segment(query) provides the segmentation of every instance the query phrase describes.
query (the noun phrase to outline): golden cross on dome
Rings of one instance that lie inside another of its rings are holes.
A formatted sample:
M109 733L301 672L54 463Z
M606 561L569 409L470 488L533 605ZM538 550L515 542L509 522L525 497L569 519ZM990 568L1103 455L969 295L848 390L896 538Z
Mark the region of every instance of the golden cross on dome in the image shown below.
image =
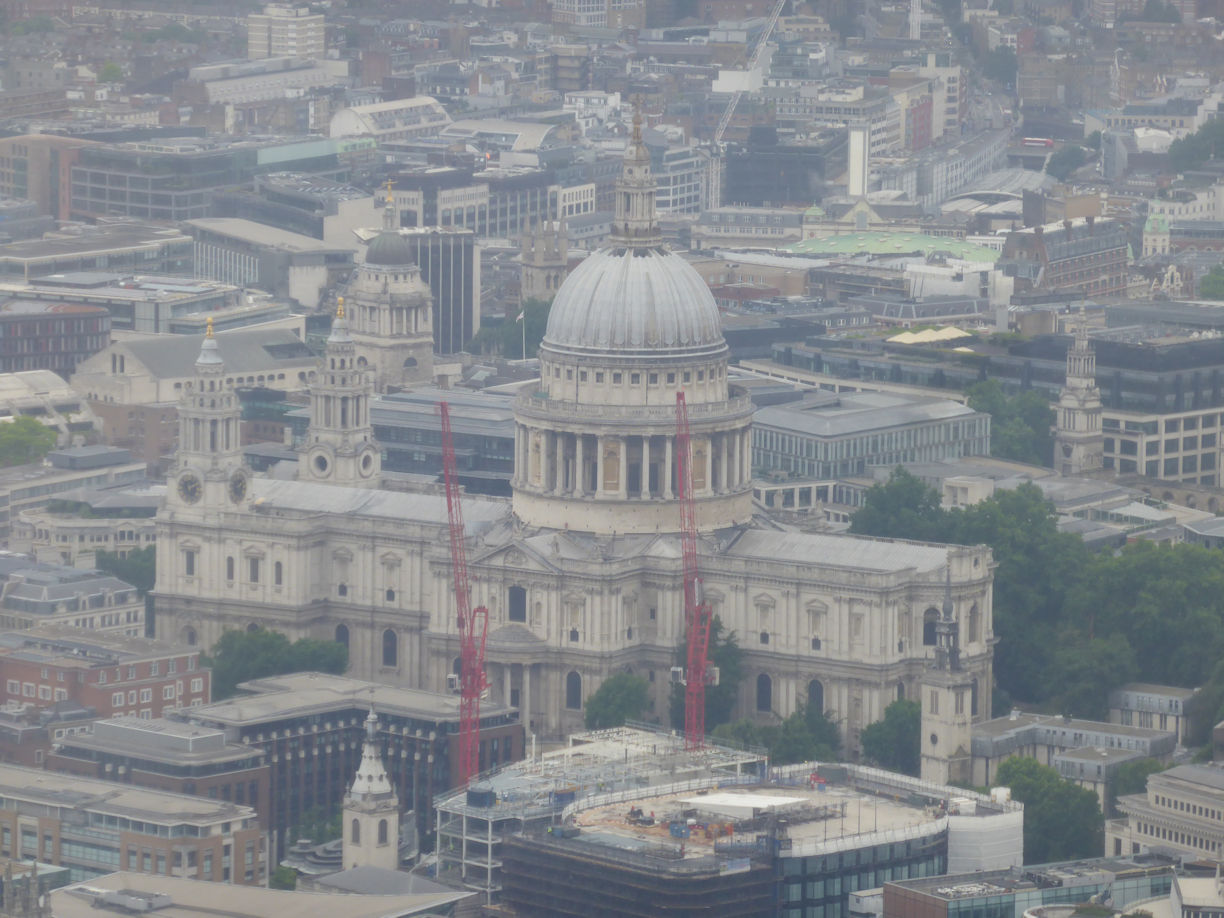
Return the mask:
M390 205L393 201L392 189L395 183L391 178L388 178L386 182L386 201Z
M337 303L336 318L342 319L345 317L344 302L344 296L337 297Z
M214 338L213 319L210 315L206 320L206 338Z

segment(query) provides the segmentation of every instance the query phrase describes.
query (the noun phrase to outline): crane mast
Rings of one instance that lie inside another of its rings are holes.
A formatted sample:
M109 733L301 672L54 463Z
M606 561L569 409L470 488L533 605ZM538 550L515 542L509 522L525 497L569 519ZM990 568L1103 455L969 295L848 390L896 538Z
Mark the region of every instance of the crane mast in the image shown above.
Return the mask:
M464 787L479 771L479 710L481 696L487 686L484 664L488 619L487 607L471 608L471 591L466 562L465 534L448 403L442 400L439 404L441 420L444 477L449 523L450 541L460 649L459 693L460 697L459 784Z
M705 691L709 674L708 657L711 622L711 608L704 600L697 556L697 526L692 474L692 447L686 400L683 392L677 392L676 401L677 435L677 478L681 516L682 554L687 656L683 682L685 686L685 743L687 749L700 749L705 742Z
M746 67L746 72L750 72L755 69L768 42L778 19L787 0L777 0L774 5ZM721 144L723 136L732 119L736 108L745 91L738 90L733 93L713 135L713 142L716 148Z

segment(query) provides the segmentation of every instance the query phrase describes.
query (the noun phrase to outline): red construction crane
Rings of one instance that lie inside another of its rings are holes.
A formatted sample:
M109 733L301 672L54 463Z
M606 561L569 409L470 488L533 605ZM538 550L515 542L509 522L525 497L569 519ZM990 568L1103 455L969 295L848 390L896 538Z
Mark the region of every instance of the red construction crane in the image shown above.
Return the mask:
M471 591L466 562L465 535L448 403L442 400L439 404L441 419L444 476L449 520L450 540L460 648L460 671L458 681L460 700L459 782L463 787L479 772L479 711L481 695L487 687L484 664L488 619L487 607L471 608Z
M685 686L685 745L689 750L703 747L705 734L705 691L707 683L717 672L707 665L711 624L711 608L704 600L697 557L697 526L693 490L691 437L684 392L677 392L676 401L677 435L676 459L678 492L680 501L687 654L687 666L681 680Z

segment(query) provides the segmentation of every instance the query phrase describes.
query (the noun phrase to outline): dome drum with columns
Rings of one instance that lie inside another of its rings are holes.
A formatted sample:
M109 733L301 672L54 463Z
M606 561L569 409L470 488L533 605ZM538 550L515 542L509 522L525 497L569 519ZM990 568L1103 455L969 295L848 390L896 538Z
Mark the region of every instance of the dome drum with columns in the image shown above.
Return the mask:
M663 248L655 217L655 186L637 118L617 186L614 231L609 247L591 254L567 277L553 301L540 351L541 375L539 390L521 395L516 403L515 514L528 525L618 533L674 531L680 526L676 504L676 393L683 391L688 405L693 447L693 481L698 523L705 530L746 522L751 516L750 426L753 408L745 392L727 383L728 349L722 334L720 315L708 287L687 261Z

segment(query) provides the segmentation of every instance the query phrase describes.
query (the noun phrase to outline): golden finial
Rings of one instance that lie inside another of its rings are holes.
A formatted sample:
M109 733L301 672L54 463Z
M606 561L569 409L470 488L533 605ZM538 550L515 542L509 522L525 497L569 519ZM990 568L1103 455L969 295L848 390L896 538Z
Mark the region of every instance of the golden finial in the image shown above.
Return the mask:
M213 319L210 315L206 320L206 338L214 338Z
M393 203L393 199L392 190L394 183L392 179L388 178L386 182L386 201L389 205Z
M337 299L337 305L336 318L342 319L345 317L344 304L344 297L340 295Z

